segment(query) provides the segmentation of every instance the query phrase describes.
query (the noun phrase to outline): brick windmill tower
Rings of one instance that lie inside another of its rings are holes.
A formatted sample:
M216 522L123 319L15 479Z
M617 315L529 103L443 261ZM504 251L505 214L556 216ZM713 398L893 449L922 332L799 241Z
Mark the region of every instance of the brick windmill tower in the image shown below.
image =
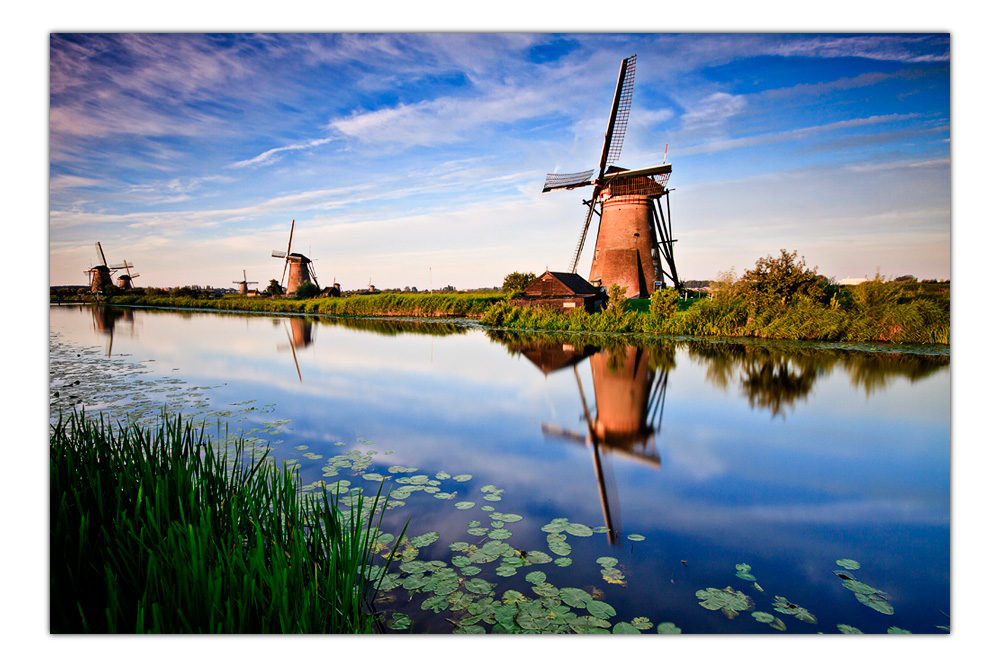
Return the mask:
M286 271L288 275L288 282L286 288L286 294L293 294L299 285L309 281L318 287L319 283L312 267L312 261L307 257L299 253L291 252L294 229L294 220L292 220L288 244L286 251L272 251L272 257L285 258L285 265L280 283L284 283Z
M609 287L614 283L626 288L625 297L648 298L665 276L671 280L676 288L680 288L674 261L672 231L669 213L669 195L665 186L672 170L670 163L630 170L611 165L620 155L630 108L634 81L636 55L622 61L596 177L593 170L568 174L547 174L542 192L593 185L592 198L583 202L588 208L586 220L576 246L570 268L571 274L576 272L591 220L596 212L598 217L597 236L589 279L592 284ZM667 214L665 218L660 201L663 196L667 196Z

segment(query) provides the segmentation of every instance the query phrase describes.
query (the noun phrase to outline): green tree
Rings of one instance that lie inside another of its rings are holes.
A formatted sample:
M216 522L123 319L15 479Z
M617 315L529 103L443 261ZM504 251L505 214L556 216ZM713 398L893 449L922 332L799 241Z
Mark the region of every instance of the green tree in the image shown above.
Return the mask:
M271 279L265 291L271 296L281 296L283 290L279 282L275 279Z
M816 268L808 269L804 259L797 258L797 251L789 252L783 248L777 258L770 256L758 259L755 268L747 270L738 283L738 290L747 296L749 301L755 305L778 302L786 306L795 295L804 295L814 300L826 300L828 280L823 276L818 274Z
M650 311L657 320L664 321L670 319L677 311L679 295L676 289L661 289L654 292L651 297L650 304Z
M525 273L513 272L505 276L502 288L503 292L514 293L518 293L523 292L536 278L536 274L529 272Z
M305 299L314 297L320 294L321 290L318 286L310 282L301 283L296 289L295 294L296 298Z
M625 293L626 295L626 288L614 283L607 288L608 300L608 304L607 309L614 313L619 314L624 312L626 304Z

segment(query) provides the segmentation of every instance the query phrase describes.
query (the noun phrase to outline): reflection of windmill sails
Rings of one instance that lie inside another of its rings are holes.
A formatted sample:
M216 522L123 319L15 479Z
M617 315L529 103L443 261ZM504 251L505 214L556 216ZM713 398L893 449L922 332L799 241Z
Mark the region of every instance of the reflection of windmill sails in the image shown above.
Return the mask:
M299 381L302 382L302 376L296 353L296 348L306 348L313 342L312 337L312 331L313 323L307 320L300 318L289 318L286 333L288 340L288 346L279 345L277 349L290 349L291 351Z
M285 293L291 294L295 292L299 285L309 282L319 287L319 282L313 269L312 262L309 258L299 253L291 253L295 221L292 219L288 243L286 251L272 251L272 257L285 259L285 263L280 284L284 283L286 271L288 275L288 280Z
M584 226L577 242L569 271L575 273L593 215L598 213L598 231L589 279L591 283L607 286L617 284L626 288L625 296L647 298L663 279L664 269L661 259L667 264L666 270L675 287L680 288L673 255L673 244L668 191L665 186L672 171L670 163L629 170L610 165L619 159L629 115L634 80L636 55L622 61L596 177L593 170L568 174L547 174L542 192L593 185L591 198L583 202L588 208ZM667 214L665 218L659 198L667 195Z
M590 358L596 406L592 414L576 366L577 358L572 363L587 426L586 436L542 423L543 434L591 446L596 477L609 543L615 543L615 530L611 500L615 495L603 465L602 454L612 454L657 467L661 464L653 442L653 435L658 430L663 408L667 377L666 372L659 372L651 368L648 351L641 348L627 347L621 350L605 350L592 354ZM536 357L551 357L556 352L554 343L538 345L533 351ZM522 350L533 361L532 357Z

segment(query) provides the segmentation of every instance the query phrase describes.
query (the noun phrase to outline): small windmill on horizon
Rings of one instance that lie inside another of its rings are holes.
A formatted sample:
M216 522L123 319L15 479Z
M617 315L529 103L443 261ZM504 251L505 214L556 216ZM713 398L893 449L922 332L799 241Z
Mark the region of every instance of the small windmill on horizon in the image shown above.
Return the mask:
M306 282L310 282L319 287L319 283L312 266L312 261L303 254L291 252L295 221L292 219L288 243L286 251L272 251L272 257L285 259L285 264L279 285L284 284L286 272L288 276L288 282L285 290L288 295L294 293L298 286Z
M593 284L607 287L615 283L626 288L625 297L647 298L663 280L665 261L667 276L679 290L680 286L674 260L672 231L669 210L669 196L666 184L672 172L672 164L664 164L630 170L612 165L619 158L629 114L635 75L636 54L622 61L596 177L593 170L568 174L547 174L542 192L593 185L592 198L583 202L588 208L585 223L576 245L569 271L575 274L591 221L596 211L598 218L598 228L589 280ZM659 199L667 195L667 216L663 214Z
M243 271L243 281L233 281L233 283L239 285L239 294L244 296L248 294L248 285L253 284L258 284L258 281L248 281L247 278L245 268Z

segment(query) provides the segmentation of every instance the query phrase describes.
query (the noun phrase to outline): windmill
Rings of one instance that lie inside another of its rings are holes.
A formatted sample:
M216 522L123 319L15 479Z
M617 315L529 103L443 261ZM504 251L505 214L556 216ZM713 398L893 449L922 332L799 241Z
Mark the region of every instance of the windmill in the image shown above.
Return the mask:
M310 282L318 287L319 283L312 267L312 261L307 257L299 253L291 253L294 225L294 220L292 220L288 243L286 251L272 251L272 257L286 259L280 283L284 283L286 271L288 275L288 282L285 290L287 294L292 294L301 283Z
M669 212L669 192L665 187L672 171L671 163L630 170L610 164L618 160L623 142L631 104L636 59L634 55L622 61L596 177L593 170L568 174L547 174L542 192L593 185L593 191L590 199L583 202L588 208L586 219L574 251L569 271L575 274L591 221L596 211L598 218L597 236L589 280L593 284L607 286L617 284L626 288L625 297L647 298L663 280L664 270L660 258L667 264L668 276L676 288L680 288L674 261L672 230ZM660 201L664 195L667 199L667 214L665 218Z
M233 281L233 283L239 285L239 294L244 296L248 294L248 284L258 284L257 281L247 281L246 272L244 268L243 273L243 281Z
M125 290L130 290L134 288L133 279L140 277L139 274L131 274L130 269L135 267L133 265L129 264L127 260L123 260L122 264L109 267L112 270L117 270L124 269L127 274L118 276L118 287Z

